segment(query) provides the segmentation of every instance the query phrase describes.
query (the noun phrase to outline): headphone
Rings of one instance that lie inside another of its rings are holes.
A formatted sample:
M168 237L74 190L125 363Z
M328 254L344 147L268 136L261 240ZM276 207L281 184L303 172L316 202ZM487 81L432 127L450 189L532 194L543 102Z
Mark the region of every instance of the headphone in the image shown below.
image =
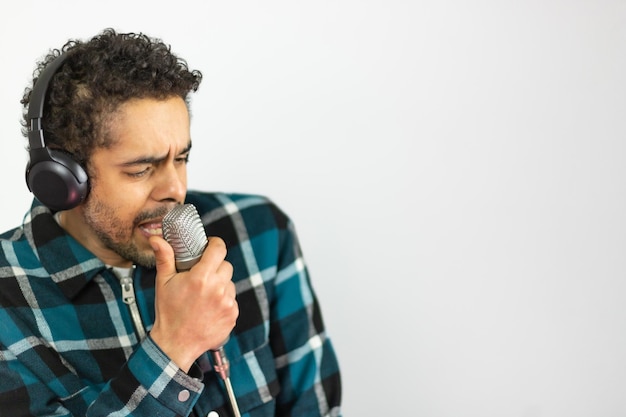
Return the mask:
M39 76L32 89L29 102L28 115L29 124L28 128L29 158L26 169L26 182L29 189L40 202L54 211L67 210L76 206L82 202L89 192L88 176L83 167L71 157L69 153L59 150L47 148L44 137L44 130L42 124L43 112L48 86L52 78L67 58L67 54L62 54L46 66Z

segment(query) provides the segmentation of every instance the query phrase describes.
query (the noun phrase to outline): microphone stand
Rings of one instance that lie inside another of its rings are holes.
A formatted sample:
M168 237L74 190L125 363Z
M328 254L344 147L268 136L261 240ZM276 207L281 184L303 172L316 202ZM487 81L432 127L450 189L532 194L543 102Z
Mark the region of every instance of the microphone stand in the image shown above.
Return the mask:
M229 362L223 347L222 347L217 350L212 350L211 354L214 364L214 369L224 382L228 397L230 402L234 417L241 417L241 416L237 402L230 380L230 369Z

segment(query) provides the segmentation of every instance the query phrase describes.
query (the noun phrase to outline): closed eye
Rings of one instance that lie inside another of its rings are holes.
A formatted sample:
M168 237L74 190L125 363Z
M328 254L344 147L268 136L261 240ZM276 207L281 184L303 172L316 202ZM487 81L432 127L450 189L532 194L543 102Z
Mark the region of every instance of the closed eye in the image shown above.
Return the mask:
M178 156L180 157L175 158L175 161L181 163L185 163L185 164L189 162L189 153L187 152L186 154L182 155Z
M122 167L131 170L124 173L132 178L140 178L149 174L159 167L162 163L167 163L167 155L163 157L143 157L123 163ZM191 142L190 144L174 158L174 162L178 165L186 165L189 161L189 156L191 148Z
M140 171L134 172L127 172L126 174L131 177L134 178L138 178L142 177L146 175L151 171L152 167L150 166L149 166L144 169Z

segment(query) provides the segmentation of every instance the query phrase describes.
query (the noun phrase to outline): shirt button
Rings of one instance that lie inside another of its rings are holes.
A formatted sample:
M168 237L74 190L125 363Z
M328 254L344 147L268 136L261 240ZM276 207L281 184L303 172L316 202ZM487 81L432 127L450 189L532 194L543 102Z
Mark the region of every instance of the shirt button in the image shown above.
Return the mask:
M188 390L184 389L185 390L180 391L178 395L178 399L180 402L184 402L188 400L190 397L190 393Z
M219 415L216 411L212 411L206 416L209 417L219 417Z

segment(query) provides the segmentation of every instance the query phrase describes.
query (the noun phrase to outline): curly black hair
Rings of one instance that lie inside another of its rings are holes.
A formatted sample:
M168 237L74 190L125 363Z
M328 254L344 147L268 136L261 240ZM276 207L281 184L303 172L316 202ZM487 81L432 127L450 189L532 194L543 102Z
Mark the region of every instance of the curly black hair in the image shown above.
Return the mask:
M170 47L160 40L141 33L118 33L113 29L106 29L88 41L70 40L60 49L52 49L39 64L34 73L33 86L45 67L62 54L67 56L49 83L42 122L46 135L46 146L69 152L76 161L85 166L95 147L108 147L112 145L112 139L108 134L107 124L119 106L131 99L143 98L164 99L179 96L189 105L189 93L197 91L202 78L201 71L189 70L186 61L172 53ZM23 113L22 132L26 137L29 122L27 113L32 87L27 87L21 101L24 107Z

